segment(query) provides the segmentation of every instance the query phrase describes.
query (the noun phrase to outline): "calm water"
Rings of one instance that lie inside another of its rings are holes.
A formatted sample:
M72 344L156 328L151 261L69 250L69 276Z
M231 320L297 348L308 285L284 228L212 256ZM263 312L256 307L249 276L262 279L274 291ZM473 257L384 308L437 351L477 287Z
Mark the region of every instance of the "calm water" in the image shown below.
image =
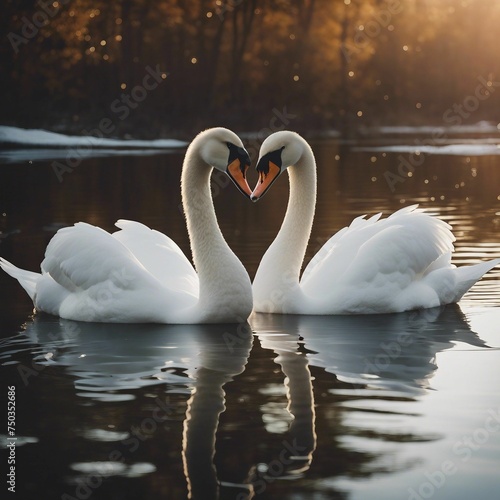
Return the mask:
M0 352L4 399L9 385L16 386L16 489L21 499L181 499L186 497L235 499L256 498L283 499L497 499L500 486L500 272L498 268L476 286L457 306L404 314L361 317L304 317L253 314L248 324L216 326L100 325L79 323L31 313L31 303L19 284L0 273L2 332ZM82 219L111 231L116 218L132 218L167 233L188 253L188 241L180 206L179 180L182 152L165 155L128 156L86 159L59 182L47 159L1 164L0 254L23 268L37 269L48 241L58 228ZM457 238L455 261L458 265L500 256L500 156L427 156L410 178L401 178L390 190L387 171L398 175L399 153L359 152L331 141L313 142L319 165L318 207L308 259L325 239L359 214L391 211L418 202L452 224ZM287 182L283 177L257 205L247 201L221 176L213 186L220 225L228 241L253 276L262 254L278 230L286 206ZM7 470L6 419L1 429L2 475Z

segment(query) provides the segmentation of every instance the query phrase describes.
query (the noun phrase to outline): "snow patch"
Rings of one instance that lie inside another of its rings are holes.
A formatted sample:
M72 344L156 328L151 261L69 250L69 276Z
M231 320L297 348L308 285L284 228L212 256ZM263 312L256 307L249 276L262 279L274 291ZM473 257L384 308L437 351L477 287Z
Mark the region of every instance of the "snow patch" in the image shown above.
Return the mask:
M498 134L500 131L500 124L485 121L481 121L475 124L444 126L432 126L428 125L424 126L388 126L370 127L364 130L370 134L377 134L388 135L392 134L401 135L417 135L448 134L452 135L461 134Z
M0 126L0 144L6 144L24 146L57 147L79 147L89 148L94 147L98 148L102 147L109 148L143 148L154 149L177 148L185 147L188 143L173 139L141 140L124 140L94 137L90 136L70 136L39 129L24 129L8 126Z
M500 142L497 144L453 144L442 146L423 145L419 146L415 145L397 145L379 146L373 147L369 146L353 148L353 151L366 152L380 152L403 153L414 153L446 155L475 156L500 155Z
M11 164L27 162L44 161L69 159L67 158L82 160L90 158L101 158L113 156L151 156L161 154L163 155L175 152L171 149L156 149L92 148L85 149L61 147L57 148L53 147L47 148L30 147L22 149L0 149L0 164Z

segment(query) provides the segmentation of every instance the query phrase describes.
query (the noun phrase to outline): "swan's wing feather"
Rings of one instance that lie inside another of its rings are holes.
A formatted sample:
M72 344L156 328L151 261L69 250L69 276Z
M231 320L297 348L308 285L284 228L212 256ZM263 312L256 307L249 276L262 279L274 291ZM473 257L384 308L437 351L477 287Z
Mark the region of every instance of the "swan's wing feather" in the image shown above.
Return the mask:
M340 237L333 236L320 251L313 266L302 279L302 288L308 293L315 295L333 293L336 288L359 290L375 286L381 290L393 291L406 288L410 282L434 269L439 262L439 266L449 265L449 258L439 258L445 253L448 257L453 249L454 238L448 224L411 206L398 211L388 218L380 220L371 218L345 228Z
M366 220L366 215L360 216L354 219L348 227L344 227L332 236L313 257L304 270L302 277L302 284L308 281L310 275L314 274L318 270L317 266L322 263L325 259L332 259L331 265L334 265L333 258L329 256L334 251L338 258L345 253L346 259L354 246L358 247L378 229L372 227L379 219L382 213L379 213ZM339 268L341 268L341 262L339 262Z
M418 208L418 204L413 204L415 205L410 205L402 208L391 214L388 218L388 219L400 217L406 215L410 213L424 213L424 210Z
M180 248L174 241L164 234L138 222L126 220L118 220L115 225L121 229L111 235L128 248L142 265L163 284L169 288L184 291L197 295L199 287L198 277L192 265Z
M59 230L48 244L41 266L42 272L50 274L55 281L71 292L87 289L109 278L111 274L120 269L126 270L130 277L123 280L121 287L140 286L145 279L150 280L151 276L146 279L147 273L130 251L123 245L112 238L110 234L100 228L81 222L72 226Z
M84 223L78 223L73 226L59 230L49 243L41 266L43 279L37 292L36 303L37 308L65 317L87 321L110 321L126 322L161 321L162 315L191 304L194 298L181 290L166 287L144 267L129 249L109 233L97 227ZM53 303L56 296L58 304Z

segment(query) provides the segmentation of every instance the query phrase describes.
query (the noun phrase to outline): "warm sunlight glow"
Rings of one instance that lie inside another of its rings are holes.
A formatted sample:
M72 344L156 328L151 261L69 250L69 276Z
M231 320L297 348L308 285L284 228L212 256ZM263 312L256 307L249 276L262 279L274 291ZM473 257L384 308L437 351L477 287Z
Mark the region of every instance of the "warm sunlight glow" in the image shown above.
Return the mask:
M269 115L269 103L281 102L295 118L282 126L312 128L320 123L334 130L361 126L379 126L385 123L420 126L432 123L439 127L460 126L486 122L500 130L497 112L500 105L495 34L500 21L500 3L475 0L436 2L368 0L332 2L296 1L294 9L283 9L282 2L266 2L265 7L241 0L189 1L189 8L175 1L153 2L98 3L80 0L70 7L60 0L49 0L47 11L37 9L37 2L25 3L22 12L16 12L15 1L5 13L5 35L13 53L6 57L3 70L12 80L5 123L13 121L17 103L35 99L39 94L56 101L65 109L65 100L83 108L90 116L96 108L91 102L98 94L103 104L111 103L117 98L105 82L112 76L134 78L132 88L142 82L141 73L148 64L174 75L169 91L151 92L139 113L130 113L131 121L151 112L156 130L161 130L162 116L180 116L187 123L196 123L197 108L203 106L228 111L227 120L238 120L244 108L247 123L260 129L263 116ZM54 14L43 27L37 27L38 19L49 16L49 8ZM31 77L42 62L44 69L35 80ZM43 116L43 110L33 109L33 116ZM193 69L202 71L194 80ZM88 116L85 122L92 122L95 117Z
M500 0L114 0L4 0L1 18L0 221L0 377L7 400L0 439L8 456L7 487L19 499L177 498L409 500L500 500L500 63L499 50Z

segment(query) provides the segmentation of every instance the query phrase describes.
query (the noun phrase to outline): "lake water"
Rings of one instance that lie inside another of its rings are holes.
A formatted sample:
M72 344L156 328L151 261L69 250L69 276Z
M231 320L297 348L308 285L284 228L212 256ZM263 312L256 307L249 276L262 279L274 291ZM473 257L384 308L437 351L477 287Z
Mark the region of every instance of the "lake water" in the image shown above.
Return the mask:
M457 306L396 315L333 317L251 315L248 324L218 326L112 325L79 323L31 313L32 305L19 284L1 272L0 277L2 328L0 354L4 399L9 386L16 386L16 499L180 499L184 498L263 499L463 499L490 500L498 497L500 482L500 268L481 280ZM81 220L112 230L115 219L136 219L171 236L189 256L188 239L180 207L179 178L183 152L86 158L58 179L46 154L24 152L25 158L1 155L0 254L20 267L37 270L47 243L58 228ZM342 144L332 139L312 141L318 162L319 187L317 212L307 260L325 239L360 214L392 211L415 202L451 223L457 239L454 262L460 265L500 256L500 156L430 155L412 158L411 178L401 164L410 154L357 149L371 144ZM221 177L215 177L214 196L220 225L228 241L253 277L261 256L277 232L285 210L288 188L285 175L259 203L251 204ZM1 433L3 488L7 491L7 423L4 417ZM251 186L256 180L255 172L249 173Z

